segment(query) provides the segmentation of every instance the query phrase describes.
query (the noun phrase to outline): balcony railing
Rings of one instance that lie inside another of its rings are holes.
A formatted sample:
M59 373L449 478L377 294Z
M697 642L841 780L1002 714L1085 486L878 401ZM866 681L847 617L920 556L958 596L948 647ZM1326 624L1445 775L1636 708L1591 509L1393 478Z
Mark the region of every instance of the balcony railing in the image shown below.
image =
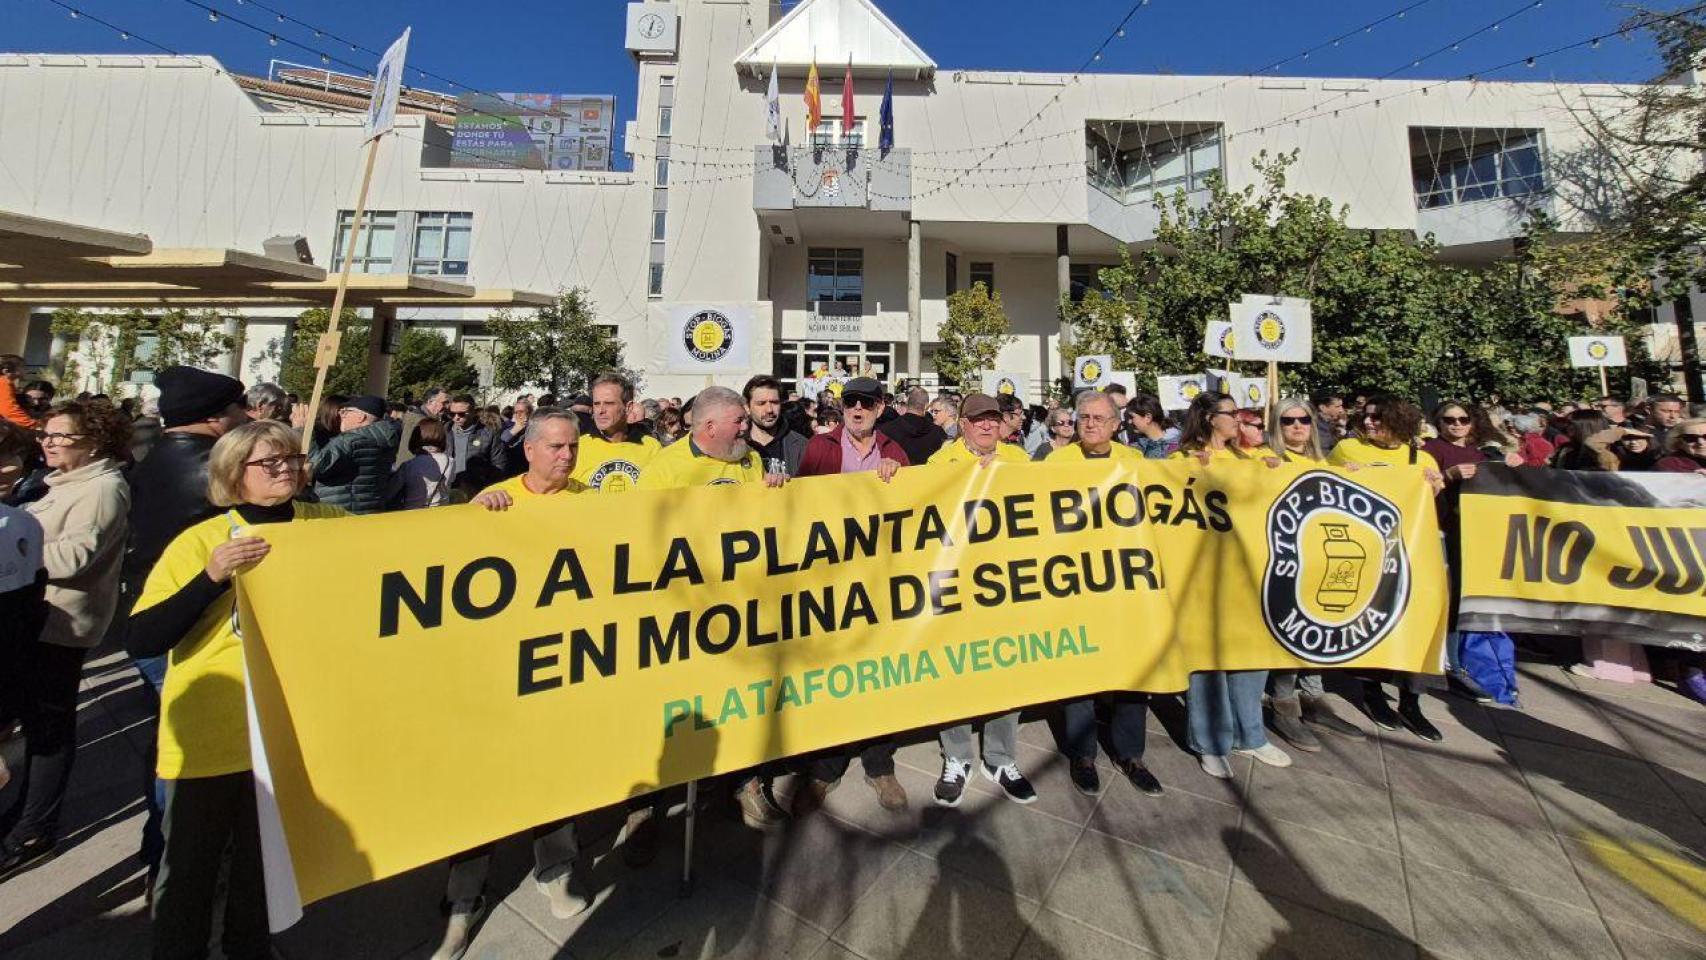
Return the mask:
M807 208L845 208L890 211L910 211L912 199L910 150L890 150L886 155L875 149L839 146L808 146L796 147L762 146L755 149L754 206L758 210L785 210Z

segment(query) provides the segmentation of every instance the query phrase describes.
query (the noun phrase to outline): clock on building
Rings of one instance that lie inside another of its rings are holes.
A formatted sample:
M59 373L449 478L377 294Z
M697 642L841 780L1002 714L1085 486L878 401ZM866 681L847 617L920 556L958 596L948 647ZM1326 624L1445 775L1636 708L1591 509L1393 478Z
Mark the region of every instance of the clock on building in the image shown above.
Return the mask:
M665 29L666 25L663 17L655 13L647 13L640 17L637 26L639 32L645 39L656 39L661 36Z
M671 55L675 52L678 29L678 11L676 3L636 2L628 5L626 43L628 49L638 55Z

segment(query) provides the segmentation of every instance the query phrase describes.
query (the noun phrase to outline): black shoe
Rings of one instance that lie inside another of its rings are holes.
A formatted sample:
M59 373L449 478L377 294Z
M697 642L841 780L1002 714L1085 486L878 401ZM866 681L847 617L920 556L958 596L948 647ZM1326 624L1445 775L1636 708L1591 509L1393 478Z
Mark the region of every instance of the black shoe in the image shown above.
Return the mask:
M1472 683L1453 673L1447 673L1446 678L1449 691L1455 694L1478 704L1487 705L1495 703L1494 698L1487 694Z
M21 841L10 841L0 842L0 882L4 882L47 861L54 855L56 840L50 837L39 836Z
M1398 715L1406 728L1422 739L1434 742L1441 742L1444 734L1423 715L1419 698L1404 698L1400 705Z
M1384 730L1397 731L1403 722L1397 712L1393 710L1390 702L1383 693L1374 692L1365 694L1365 707L1368 714L1375 724Z
M1103 788L1094 759L1075 759L1070 762L1070 777L1074 786L1081 794L1091 797L1099 796Z
M934 792L935 802L939 805L951 807L958 806L963 797L967 781L972 772L972 763L945 757L943 764L943 770L935 786Z
M1008 798L1019 804L1030 804L1036 801L1037 795L1033 787L1018 771L1015 765L1011 764L1000 767L992 767L984 761L981 765L985 777L1000 786Z
M1140 760L1125 760L1118 763L1119 768L1131 784L1138 790L1148 796L1160 796L1164 792L1161 784Z

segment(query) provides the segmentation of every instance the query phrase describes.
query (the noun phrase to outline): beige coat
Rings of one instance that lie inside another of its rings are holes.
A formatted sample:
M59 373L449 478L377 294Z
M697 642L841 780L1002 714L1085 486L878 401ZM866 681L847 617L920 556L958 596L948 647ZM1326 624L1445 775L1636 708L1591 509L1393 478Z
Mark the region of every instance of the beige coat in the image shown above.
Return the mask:
M43 558L49 580L45 596L50 609L40 641L66 647L91 648L100 641L112 617L118 592L119 570L127 537L130 494L127 482L114 460L102 459L72 471L51 473L46 479L50 492L26 508L43 527L44 541Z

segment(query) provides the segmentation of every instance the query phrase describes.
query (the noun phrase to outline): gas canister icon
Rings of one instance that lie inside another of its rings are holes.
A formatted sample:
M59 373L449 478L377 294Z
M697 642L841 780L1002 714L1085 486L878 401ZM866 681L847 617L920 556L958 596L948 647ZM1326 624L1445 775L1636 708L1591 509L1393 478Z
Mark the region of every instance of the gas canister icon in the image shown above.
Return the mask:
M1350 537L1347 523L1322 523L1324 535L1323 551L1325 558L1324 573L1316 595L1317 601L1325 611L1341 613L1356 600L1361 576L1367 557L1364 547Z

